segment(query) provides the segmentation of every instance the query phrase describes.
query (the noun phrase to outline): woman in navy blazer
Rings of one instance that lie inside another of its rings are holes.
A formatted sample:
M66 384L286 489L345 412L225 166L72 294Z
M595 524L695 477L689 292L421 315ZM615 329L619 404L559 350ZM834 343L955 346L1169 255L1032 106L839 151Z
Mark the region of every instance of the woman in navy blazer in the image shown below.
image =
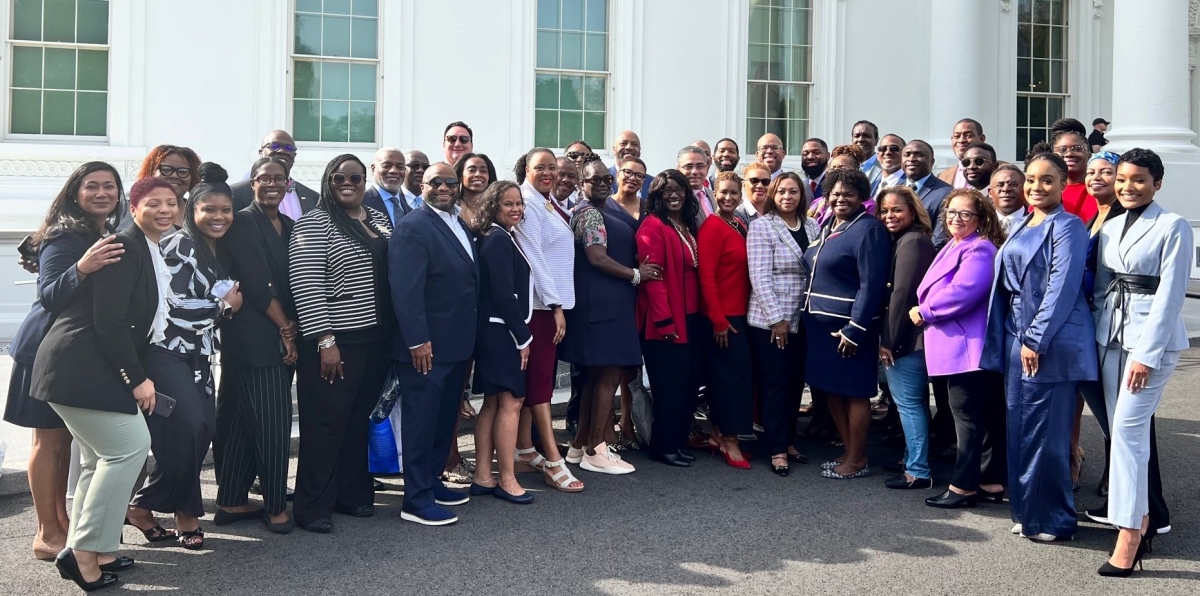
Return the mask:
M532 336L529 326L532 314L533 283L528 262L516 242L512 231L524 216L524 204L519 187L511 181L491 183L474 201L475 217L472 228L482 236L479 245L480 287L480 322L477 337L473 387L486 396L476 422L475 442L477 465L470 491L471 495L491 495L518 504L532 503L535 497L520 486L514 474L517 428L525 392L525 372ZM499 479L492 479L491 464L494 450L499 470Z
M1083 291L1084 273L1088 236L1081 220L1063 209L1062 194L1067 178L1067 166L1060 156L1047 152L1033 156L1026 166L1025 192L1033 213L1017 225L1000 251L994 271L993 289L981 368L1005 373L1010 500L1015 532L1033 540L1045 542L1073 537L1078 524L1070 479L1070 441L1077 386L1082 381L1097 380L1097 362L1094 356L1095 326Z

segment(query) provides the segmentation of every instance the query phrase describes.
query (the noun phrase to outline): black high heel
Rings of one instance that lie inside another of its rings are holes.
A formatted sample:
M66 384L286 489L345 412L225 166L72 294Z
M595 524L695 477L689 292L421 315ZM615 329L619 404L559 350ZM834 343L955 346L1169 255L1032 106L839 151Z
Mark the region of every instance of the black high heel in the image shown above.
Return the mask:
M135 525L127 516L124 521L124 525L133 527L143 534L147 541L152 542L158 542L178 538L178 534L176 530L168 530L157 524L149 529L143 529Z
M1135 567L1143 571L1142 561L1143 557L1151 548L1152 534L1148 534L1142 537L1136 552L1134 560L1129 568L1121 568L1111 564L1107 561L1098 569L1097 573L1102 576L1109 577L1130 577Z
M64 548L56 558L56 566L62 578L71 580L86 592L90 592L109 587L119 583L118 576L114 573L102 571L100 577L95 581L89 582L84 579L77 560L71 548Z

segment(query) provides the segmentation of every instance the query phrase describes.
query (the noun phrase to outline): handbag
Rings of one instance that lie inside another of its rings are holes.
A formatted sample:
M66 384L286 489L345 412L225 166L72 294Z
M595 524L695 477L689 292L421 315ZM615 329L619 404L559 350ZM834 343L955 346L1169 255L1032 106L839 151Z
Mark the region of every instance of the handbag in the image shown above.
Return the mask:
M377 424L388 419L400 396L398 384L398 380L393 370L389 368L388 374L375 407L370 417L372 423Z

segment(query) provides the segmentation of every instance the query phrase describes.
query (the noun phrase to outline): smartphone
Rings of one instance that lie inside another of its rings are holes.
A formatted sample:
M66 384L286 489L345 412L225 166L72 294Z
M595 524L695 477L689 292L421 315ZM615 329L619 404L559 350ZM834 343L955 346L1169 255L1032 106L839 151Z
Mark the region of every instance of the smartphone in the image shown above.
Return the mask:
M36 261L37 257L37 252L32 245L32 236L26 236L18 246L17 250L19 254L27 259Z
M156 392L156 403L152 413L166 418L170 417L177 403L175 399L160 392Z

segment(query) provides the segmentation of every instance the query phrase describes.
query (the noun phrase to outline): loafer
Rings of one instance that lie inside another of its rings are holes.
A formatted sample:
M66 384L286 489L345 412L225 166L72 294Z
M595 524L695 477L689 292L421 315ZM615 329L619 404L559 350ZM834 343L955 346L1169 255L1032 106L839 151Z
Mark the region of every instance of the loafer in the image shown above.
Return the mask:
M900 474L889 478L885 482L885 486L890 489L908 490L909 489L929 489L933 487L932 478L915 478L910 482L904 474Z
M534 495L527 491L520 495L514 495L506 491L498 485L493 490L492 494L497 498L507 501L511 503L521 505L533 503L535 499Z
M119 572L127 570L135 565L135 560L129 557L119 556L113 561L99 566L99 569L103 572Z
M330 533L333 529L333 525L331 519L327 518L321 518L308 523L309 524L298 524L307 531L315 533Z
M338 504L340 505L335 505L335 512L352 517L370 517L374 515L374 509L373 505L349 506L345 506Z
M264 513L262 518L265 526L270 532L283 535L291 533L295 527L295 523L289 514L288 518L283 522L275 523L271 521L269 516Z
M469 497L468 493L452 490L444 487L434 486L434 496L435 504L442 506L453 506L465 504L469 501Z
M468 496L482 496L493 495L498 486L490 487L484 486L473 482L468 489Z
M264 513L262 509L244 512L230 512L218 508L214 516L214 524L220 526L243 521L253 521L261 518Z
M967 507L973 507L977 505L978 497L978 493L971 495L962 495L946 489L943 493L935 497L930 497L925 500L926 505L937 508L952 509Z
M400 519L428 526L442 526L452 524L458 521L457 516L448 510L436 504L432 504L422 509L413 511L402 509Z

